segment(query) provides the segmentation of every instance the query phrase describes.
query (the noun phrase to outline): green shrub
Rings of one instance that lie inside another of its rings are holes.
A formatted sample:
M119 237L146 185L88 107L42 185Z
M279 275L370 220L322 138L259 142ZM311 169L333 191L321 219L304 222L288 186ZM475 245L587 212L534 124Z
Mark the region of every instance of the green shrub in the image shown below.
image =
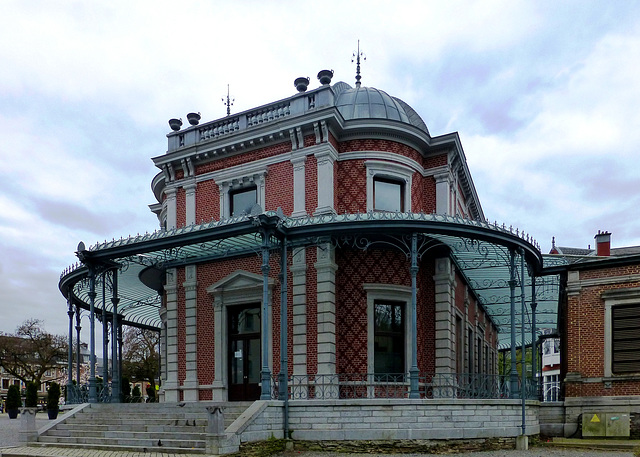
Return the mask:
M60 386L56 382L52 382L49 386L47 400L47 410L54 410L58 409L59 405L60 393Z
M16 385L10 385L7 393L7 397L6 404L7 410L13 410L18 409L22 406L22 402L19 387Z
M25 406L29 408L37 407L38 401L38 391L39 385L36 381L32 381L27 383L26 389Z

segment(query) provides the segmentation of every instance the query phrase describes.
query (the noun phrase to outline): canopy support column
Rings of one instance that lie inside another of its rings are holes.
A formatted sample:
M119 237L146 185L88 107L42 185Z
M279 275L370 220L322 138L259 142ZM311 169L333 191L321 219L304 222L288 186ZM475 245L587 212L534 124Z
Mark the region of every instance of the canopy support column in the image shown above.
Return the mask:
M79 390L81 385L80 370L81 360L80 345L81 323L81 313L80 309L78 305L76 305L76 327L75 325L76 333L76 385ZM80 400L78 397L76 400Z
M269 367L268 333L269 311L269 291L268 282L270 269L269 262L269 244L270 232L263 228L262 233L262 263L261 268L263 275L263 288L261 320L262 359L261 382L261 400L271 400L271 373Z
M280 364L279 387L279 399L284 401L284 418L283 427L285 439L288 435L289 423L288 410L288 309L287 296L288 292L287 287L287 242L286 237L282 239L280 275L281 290L280 303L280 330L281 335L280 350Z
M73 319L74 313L71 294L72 296L71 290L69 290L67 299L68 307L69 326L68 329L68 353L66 395L67 396L66 401L69 403L75 403L75 397L73 391L73 381L72 383L73 375Z
M409 371L410 387L409 398L420 398L419 387L419 372L417 364L417 274L419 270L418 263L417 234L413 232L411 239L411 265L410 269L411 279L411 311L412 315L411 330L411 366Z
M531 293L532 297L531 299L532 321L532 330L531 334L532 342L532 377L535 382L536 392L538 389L539 384L537 376L537 361L538 357L537 344L536 312L537 305L536 296L536 277L532 275L531 282Z
M111 299L113 312L112 317L111 330L112 346L111 350L112 354L112 402L118 403L121 401L120 394L120 376L118 350L118 340L117 336L118 320L118 305L120 300L118 297L118 273L116 268L112 272L112 297Z
M93 266L89 265L89 293L88 293L90 300L90 365L89 388L89 397L88 399L89 403L97 403L97 398L95 368L96 358L95 349L95 300L96 296L95 285L95 278L96 272Z
M101 401L106 401L108 397L108 375L109 371L108 356L108 338L109 338L107 317L106 302L106 284L107 272L103 272L102 275L102 336L103 358L103 375L102 392L98 392Z
M509 282L510 292L510 332L511 330L510 339L511 344L510 353L510 361L511 365L510 372L510 398L518 398L519 393L518 388L518 381L516 353L516 348L515 301L516 275L515 256L515 252L512 248L510 251L510 278Z
M526 404L527 390L526 386L527 382L526 375L526 363L525 356L526 352L525 335L525 264L524 251L520 249L521 263L521 278L520 282L521 302L521 389L522 411L522 435L526 435Z

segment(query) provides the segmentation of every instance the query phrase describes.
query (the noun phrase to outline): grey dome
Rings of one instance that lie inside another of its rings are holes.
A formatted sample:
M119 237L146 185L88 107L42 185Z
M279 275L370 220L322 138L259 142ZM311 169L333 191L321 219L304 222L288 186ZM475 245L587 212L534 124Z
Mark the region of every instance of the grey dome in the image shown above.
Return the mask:
M335 105L338 109L345 120L349 120L363 118L376 118L394 120L413 125L428 133L427 126L413 108L403 101L395 97L390 96L386 92L370 87L359 87L353 88L348 84L344 82L337 82L333 87L336 97Z

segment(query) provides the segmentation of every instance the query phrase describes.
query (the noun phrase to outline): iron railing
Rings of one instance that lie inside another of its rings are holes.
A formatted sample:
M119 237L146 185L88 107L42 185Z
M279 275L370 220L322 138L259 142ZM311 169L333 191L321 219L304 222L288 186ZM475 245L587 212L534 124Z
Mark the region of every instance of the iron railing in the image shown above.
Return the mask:
M409 398L411 393L409 374L342 373L341 374L293 375L288 378L287 392L289 400L313 399L326 400L388 398ZM522 389L520 380L518 380L517 392L512 395L510 377L504 375L474 374L464 374L420 373L418 377L418 397L434 399L496 399L521 398L520 393ZM536 380L526 379L524 392L527 399L538 399L538 388ZM278 376L272 376L272 399L282 399Z

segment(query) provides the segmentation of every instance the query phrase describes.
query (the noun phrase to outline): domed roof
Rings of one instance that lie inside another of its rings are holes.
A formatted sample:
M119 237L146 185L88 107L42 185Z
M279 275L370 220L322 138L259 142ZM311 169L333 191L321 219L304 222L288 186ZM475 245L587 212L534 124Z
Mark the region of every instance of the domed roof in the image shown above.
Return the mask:
M353 88L348 84L344 82L337 82L333 87L336 97L335 105L346 120L365 118L376 118L394 120L413 125L426 132L429 133L426 125L413 108L403 101L395 97L390 96L386 92L370 87L359 87Z

